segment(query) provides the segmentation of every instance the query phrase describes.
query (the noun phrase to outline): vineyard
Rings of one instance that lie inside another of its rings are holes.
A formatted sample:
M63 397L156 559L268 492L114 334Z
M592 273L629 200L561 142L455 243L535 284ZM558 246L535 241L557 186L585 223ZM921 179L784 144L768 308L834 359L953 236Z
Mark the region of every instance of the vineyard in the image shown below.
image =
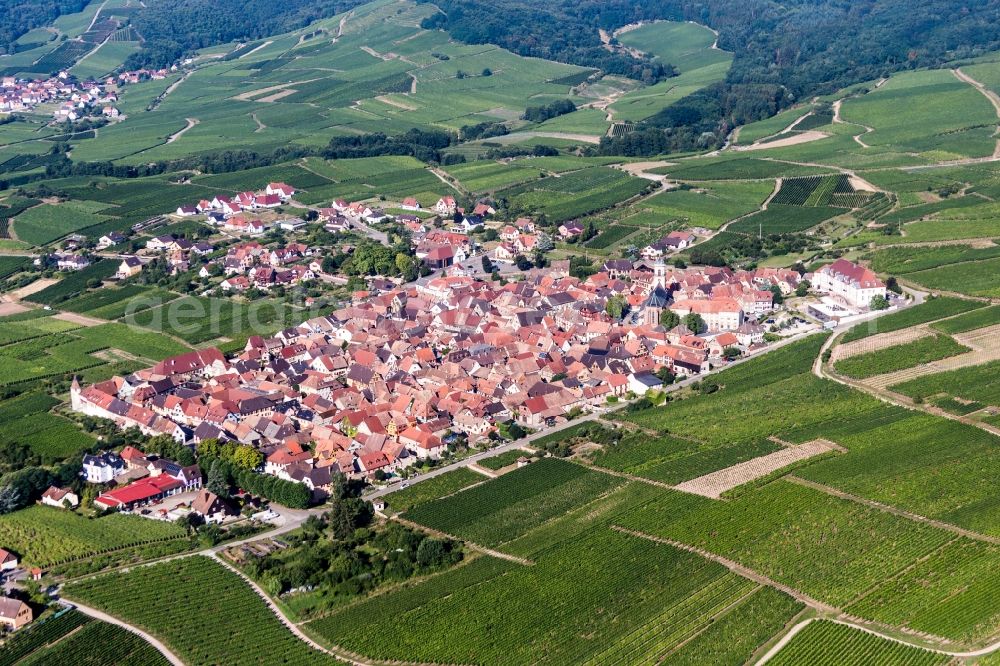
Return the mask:
M891 387L895 391L916 399L923 399L942 394L976 402L1000 406L1000 360L980 365L928 375Z
M591 456L591 461L598 466L670 484L674 484L777 451L782 447L765 439L752 441L731 443L715 446L696 441L665 436L653 438L643 434L633 434L623 438L616 444L607 445Z
M872 269L881 273L903 274L956 264L1000 257L1000 246L976 248L965 245L950 245L938 247L897 247L880 250L873 255L871 263Z
M0 280L6 279L12 275L28 268L31 266L31 259L27 257L11 256L0 256Z
M649 181L629 176L621 171L605 167L595 166L568 173L559 177L548 177L501 191L498 195L507 197L527 210L543 213L554 222L561 222L606 209L644 192L651 186Z
M102 259L81 270L71 273L55 284L32 294L24 299L44 305L55 305L76 295L86 290L91 280L101 281L114 275L119 263L110 259Z
M669 654L667 662L672 666L702 666L706 664L739 664L760 645L779 632L788 621L802 609L803 605L790 597L770 587L763 587L754 592L734 609L712 623L709 628L679 649Z
M69 610L39 621L18 632L0 648L0 666L12 666L33 653L56 641L91 621L88 617L74 610Z
M481 467L492 470L499 470L505 467L512 465L521 457L526 454L522 451L515 449L492 457L481 460L477 463Z
M806 208L799 206L777 205L771 204L767 209L746 217L731 224L727 229L734 232L753 235L762 234L776 234L801 232L811 228L822 222L843 212L838 209L826 206Z
M806 116L794 126L796 131L807 131L817 129L829 125L833 122L833 112L830 110L818 110L811 113Z
M44 462L53 462L77 455L80 451L94 444L93 438L78 428L74 423L62 416L48 412L58 401L43 392L23 394L0 404L0 443L27 443L33 452L41 457Z
M449 534L481 544L495 546L511 540L588 499L596 497L621 483L621 479L589 471L584 467L552 458L544 458L525 467L447 498L421 504L406 513L406 518Z
M795 666L806 664L813 666L868 666L875 663L885 666L931 666L949 663L949 657L893 642L851 627L827 621L815 621L806 626L768 663L774 666Z
M139 41L140 39L139 33L131 25L115 30L110 39L111 42L128 42Z
M0 204L0 238L11 238L10 229L10 220L29 208L41 203L39 200L33 199L11 197L5 200L2 206ZM0 165L0 173L2 171L7 162ZM27 156L29 162L35 158L31 156Z
M69 333L47 335L0 347L0 385L13 384L56 376L68 375L104 365L105 361L93 355L97 352L112 349L121 350L131 355L151 360L161 360L166 357L182 353L187 349L173 340L151 331L140 331L115 322L94 327L77 329Z
M949 317L983 307L985 303L949 297L931 298L921 305L880 317L875 321L873 326L866 322L859 324L848 331L839 342L846 343L880 333L884 333L899 330Z
M78 60L94 48L94 44L76 40L68 40L59 45L56 49L46 54L29 67L31 71L49 74L68 69Z
M68 202L60 204L43 204L32 208L17 216L14 221L14 229L19 240L41 246L59 239L69 234L108 221L108 216L96 212L105 209L106 205L99 202Z
M850 454L828 459L797 471L798 476L854 494L988 535L1000 536L1000 513L994 501L989 481L1000 468L996 437L976 427L930 415L897 410L893 412L895 418L878 423L873 420L842 429L831 438L850 449Z
M600 231L599 235L587 242L585 245L590 248L597 249L605 249L620 241L639 230L639 228L630 226L616 224L605 228Z
M735 663L742 663L759 644L792 616L797 606L782 594L763 589L696 555L603 528L568 534L550 534L548 547L540 551L534 566L526 567L484 557L413 586L371 598L306 625L335 644L373 658L442 663L566 664L654 663L703 630L721 630L741 635L740 641L729 646Z
M184 530L175 525L134 516L112 515L95 519L86 518L76 513L46 506L38 505L0 516L0 542L7 548L20 554L28 565L45 566L92 556L106 552L166 540L184 538Z
M236 574L206 557L195 556L156 565L135 568L128 572L108 574L67 585L64 589L65 596L98 608L152 633L191 666L222 664L237 666L280 663L290 666L337 663L334 659L312 649L286 629L258 595Z
M416 506L457 492L471 485L483 482L486 479L482 475L463 467L392 493L386 499L388 505L393 511L404 512Z
M137 285L128 285L120 288L106 288L88 292L71 300L60 303L60 309L89 315L109 320L118 319L132 313L160 305L178 298L176 294L165 290Z
M91 621L83 625L81 629L54 643L35 651L18 662L18 666L46 666L50 664L69 664L91 666L166 666L170 663L158 650L134 633L105 622Z
M834 175L791 178L784 181L779 191L772 200L773 204L809 207L826 206L832 206L844 208L853 208L864 204L871 195L856 193L845 173Z
M926 560L876 588L872 593L846 609L851 614L896 626L900 626L969 644L979 644L992 638L1000 618L1000 597L996 594L1000 586L1000 573L995 569L1000 548L989 544L958 538Z
M673 492L619 520L624 527L696 546L740 563L816 598L836 606L847 603L917 559L932 552L950 539L950 533L784 481L776 481L724 503Z
M877 192L870 196L867 202L859 206L854 214L857 219L863 221L872 221L876 220L893 209L897 202L896 195Z
M961 263L908 274L907 280L929 289L946 291L979 297L996 298L1000 297L1000 257L987 260Z
M162 305L130 313L124 322L164 332L180 338L193 345L209 341L223 336L233 338L263 333L261 327L277 330L300 323L306 313L282 301L261 299L251 304L237 302L229 299L195 296L185 296Z
M683 180L725 180L772 179L780 176L791 177L799 176L801 177L828 174L832 171L828 168L794 165L765 159L741 157L741 158L712 161L706 159L686 161L680 161L677 165L655 168L652 173L667 174Z
M849 357L835 362L834 369L845 376L857 379L864 379L922 365L970 351L969 348L957 342L949 336L941 334L922 338L905 344L884 348L880 350Z
M1000 324L1000 305L975 310L959 316L932 324L931 328L946 334L958 334Z

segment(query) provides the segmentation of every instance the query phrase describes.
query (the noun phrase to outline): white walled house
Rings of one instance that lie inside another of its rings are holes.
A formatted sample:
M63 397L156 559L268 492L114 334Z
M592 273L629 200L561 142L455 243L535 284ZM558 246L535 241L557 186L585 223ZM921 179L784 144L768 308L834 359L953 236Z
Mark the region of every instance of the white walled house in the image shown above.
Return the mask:
M811 283L814 290L827 293L831 296L841 299L851 306L858 308L865 308L869 306L873 298L877 296L886 297L886 286L871 270L844 259L839 259L831 264L824 266L815 272Z
M88 483L107 483L111 481L118 475L125 471L126 467L125 463L114 453L107 452L99 455L85 455L83 458L81 475Z

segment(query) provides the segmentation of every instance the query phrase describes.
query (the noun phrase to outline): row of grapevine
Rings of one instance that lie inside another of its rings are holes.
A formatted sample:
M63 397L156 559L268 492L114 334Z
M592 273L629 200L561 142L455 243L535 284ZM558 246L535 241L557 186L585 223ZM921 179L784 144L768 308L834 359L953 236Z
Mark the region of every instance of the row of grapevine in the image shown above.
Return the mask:
M877 219L891 210L896 205L896 198L894 194L888 194L879 192L872 195L865 204L855 211L855 217L860 220L865 221L872 221Z
M17 666L45 666L49 664L85 664L89 666L168 666L169 662L159 651L136 634L108 623L95 621L87 623L83 628L56 643L38 650L19 662Z
M833 175L790 178L783 181L781 188L772 200L773 204L811 207L832 206L844 208L853 208L865 204L870 193L856 193L847 174L831 174Z
M726 574L703 587L693 594L678 600L649 621L627 630L603 651L597 653L585 662L585 666L599 666L603 664L645 663L656 663L657 659L711 622L712 617L720 613L738 599L753 590L754 586L749 580L734 574Z
M286 629L264 602L237 574L206 557L194 556L157 565L137 568L127 572L108 574L66 585L64 596L102 609L161 638L179 657L192 666L223 664L230 666L256 666L260 664L283 664L293 666L336 663L333 658L312 649Z
M446 498L422 504L410 510L405 514L408 519L444 532L485 545L496 546L515 538L547 520L568 510L589 498L595 497L621 483L621 479L590 471L584 467L552 458L544 458L528 466Z
M128 42L139 41L140 39L139 33L130 25L117 29L112 35L110 41L115 42Z
M950 658L939 654L894 642L845 625L826 621L815 621L806 626L768 663L774 666L789 666L805 664L812 666L867 666L878 663L882 666L929 666L948 663Z
M830 198L830 205L842 208L861 208L867 205L869 201L873 198L873 194L866 192L852 192L850 193L833 193Z
M89 618L74 610L68 610L32 624L18 632L0 648L0 666L12 666L28 655L68 634L77 628L89 622Z

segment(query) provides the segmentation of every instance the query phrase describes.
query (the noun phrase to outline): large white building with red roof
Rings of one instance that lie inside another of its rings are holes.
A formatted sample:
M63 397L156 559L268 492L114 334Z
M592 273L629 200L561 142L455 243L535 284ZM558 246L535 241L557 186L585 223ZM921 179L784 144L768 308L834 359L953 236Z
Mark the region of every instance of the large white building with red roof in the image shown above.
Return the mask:
M839 259L831 264L824 266L815 272L813 277L812 286L816 291L827 293L833 297L841 299L851 306L859 308L865 308L869 306L873 298L877 296L886 297L886 286L873 271L845 259Z

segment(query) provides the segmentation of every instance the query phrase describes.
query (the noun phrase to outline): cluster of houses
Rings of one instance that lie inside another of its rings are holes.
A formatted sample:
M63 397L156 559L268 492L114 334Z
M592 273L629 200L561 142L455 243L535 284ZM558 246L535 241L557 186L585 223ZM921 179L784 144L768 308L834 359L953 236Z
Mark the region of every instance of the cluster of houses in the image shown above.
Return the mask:
M44 104L50 104L54 106L53 116L56 121L73 121L86 116L102 115L115 119L120 115L116 105L118 98L115 86L106 86L93 81L78 83L66 72L60 72L57 76L46 79L27 80L7 75L0 80L0 112L10 113L29 112Z
M492 257L495 261L513 263L518 255L527 255L539 251L547 251L553 248L552 239L543 233L536 233L536 228L533 220L524 217L516 219L513 224L505 225L499 234L500 244L494 249Z
M126 446L119 455L109 452L83 456L81 475L86 482L96 484L115 484L115 488L99 495L94 501L94 506L99 509L130 510L160 501L167 497L183 492L200 489L202 484L202 473L197 465L184 466L170 460L147 456L136 447Z
M650 260L655 260L671 253L686 249L692 245L697 241L697 236L693 233L686 231L672 231L657 241L640 249L640 256L645 259Z
M301 243L290 243L282 247L268 248L255 241L250 241L231 246L225 256L213 261L221 265L225 278L219 285L221 291L227 293L240 293L253 287L265 291L276 286L288 286L314 279L322 272L321 261L317 258L315 249ZM209 266L203 266L199 273L200 278L210 274Z
M54 106L53 116L56 122L75 121L84 117L101 116L115 120L121 115L117 105L120 86L151 79L158 80L166 78L172 70L164 69L141 69L119 73L102 81L87 80L80 82L66 70L46 79L26 79L13 76L0 77L0 112L8 113L31 112L41 105L50 104ZM176 72L176 66L171 69Z
M154 435L166 434L189 445L210 437L256 446L266 457L262 471L324 491L334 471L360 478L381 471L389 474L424 458L438 458L457 437L475 444L511 421L536 429L564 419L569 411L590 409L630 394L642 394L661 385L661 368L682 376L697 375L724 361L729 347L748 353L763 348L763 328L754 321L773 285L791 293L800 279L797 272L771 269L737 273L723 268L670 269L662 263L609 262L605 270L585 280L569 276L566 261L526 272L524 281L506 284L476 279L459 271L378 293L359 292L349 305L268 337L251 336L242 352L229 359L215 349L194 351L137 372L82 388L74 382L71 392L73 409ZM707 330L665 329L659 324L662 310L703 313ZM162 492L153 476L135 491L106 497L109 506ZM609 298L624 297L632 311L619 321L604 312ZM262 261L267 251L252 255L257 246L238 246L242 264ZM721 315L715 318L705 304L714 304Z
M209 200L201 200L196 204L179 206L174 213L180 217L191 217L204 214L208 221L223 228L248 233L258 233L247 226L253 221L246 218L242 213L273 209L287 203L296 192L295 188L284 183L275 182L258 191L245 191L232 196L218 195ZM263 228L258 232L263 233L267 228ZM264 225L258 220L258 225Z

